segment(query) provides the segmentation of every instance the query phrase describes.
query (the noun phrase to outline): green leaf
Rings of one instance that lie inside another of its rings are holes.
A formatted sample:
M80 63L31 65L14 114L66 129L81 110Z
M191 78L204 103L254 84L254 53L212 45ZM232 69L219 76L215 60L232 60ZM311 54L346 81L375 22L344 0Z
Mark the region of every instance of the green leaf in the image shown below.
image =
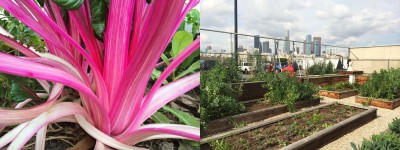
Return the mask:
M83 3L83 0L53 0L53 2L64 8L68 9L69 10L75 10L79 8L80 8Z
M196 51L192 53L189 57L187 57L179 67L180 68L185 68L191 65L192 65L193 61L195 58L200 56L200 49L197 49Z
M170 53L173 58L174 58L182 51L193 42L193 35L190 33L186 31L180 31L176 32L172 40L172 49Z
M162 72L156 69L154 69L151 76L152 79L155 80L159 78ZM169 81L165 80L164 79L163 84L168 84L168 82Z
M180 110L175 109L167 106L163 106L162 109L171 113L181 121L179 122L185 123L183 124L196 127L200 127L199 121L193 116L187 113Z
M44 0L37 0L37 1L42 8L44 5Z
M38 99L38 97L33 90L30 89L23 81L13 80L11 82L11 90L10 95L12 100L17 102L21 102L29 98L36 99Z
M103 39L103 32L105 28L105 18L107 11L107 4L106 0L91 0L90 3L91 10L91 14L92 20L91 18L92 23L92 27L97 38L102 39Z
M174 78L174 80L176 80L188 74L189 73L194 72L192 71L196 71L195 70L200 68L200 60L197 61L191 65L188 69L180 73L179 75Z
M170 63L170 62L167 56L163 53L161 56L161 58L165 64L169 65Z
M147 5L148 4L151 4L152 0L146 0Z
M171 121L169 118L162 113L157 111L157 112L154 113L151 117L151 119L157 123L168 123L168 125Z

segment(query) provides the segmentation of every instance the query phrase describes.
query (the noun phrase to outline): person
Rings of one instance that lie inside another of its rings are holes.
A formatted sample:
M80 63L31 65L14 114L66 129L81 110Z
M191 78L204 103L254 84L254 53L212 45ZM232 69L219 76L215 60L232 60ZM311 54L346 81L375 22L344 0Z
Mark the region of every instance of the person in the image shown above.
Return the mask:
M294 75L294 68L292 67L292 63L290 60L287 67L286 65L285 69L284 67L281 72L284 72L286 71L291 74L290 75L292 78Z
M274 68L273 63L270 63L268 67L268 72L271 72L272 73Z

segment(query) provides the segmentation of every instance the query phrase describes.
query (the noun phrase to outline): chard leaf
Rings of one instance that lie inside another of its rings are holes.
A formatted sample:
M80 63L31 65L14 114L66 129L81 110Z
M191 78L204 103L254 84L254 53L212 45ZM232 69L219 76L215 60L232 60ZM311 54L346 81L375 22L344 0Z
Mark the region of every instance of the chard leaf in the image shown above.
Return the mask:
M83 3L83 0L53 0L53 2L64 8L68 9L69 10L75 10L80 8Z
M37 1L42 8L44 5L44 0L37 0Z
M185 59L179 67L181 68L185 68L191 65L192 65L193 61L195 58L200 56L200 49L197 50L190 55L190 56Z
M91 11L91 15L92 27L97 38L102 39L103 39L103 32L105 28L105 18L107 11L107 4L106 0L91 0L90 3Z
M200 127L199 121L193 116L188 113L182 111L177 109L172 108L167 106L163 106L162 109L171 113L181 121L179 122L185 123L183 124L195 127Z
M170 62L167 56L163 53L161 56L161 58L167 66L168 64L169 66Z
M171 121L172 120L168 119L169 118L162 113L160 112L155 112L151 117L151 119L157 123L168 123L168 125Z
M162 72L156 69L154 69L151 76L152 79L155 80L159 78ZM165 80L164 79L163 84L168 84L167 80Z
M29 98L37 99L41 99L35 94L35 92L28 87L27 84L23 83L23 81L19 80L12 80L11 83L11 88L10 95L12 100L17 102L21 102Z
M188 69L180 73L179 75L174 78L174 80L176 80L188 74L189 73L194 72L192 71L196 71L195 70L200 68L200 60L197 61L191 65Z
M193 42L193 35L190 33L186 31L180 31L176 32L172 40L172 49L170 53L173 58L174 58L179 55L180 52L182 51Z

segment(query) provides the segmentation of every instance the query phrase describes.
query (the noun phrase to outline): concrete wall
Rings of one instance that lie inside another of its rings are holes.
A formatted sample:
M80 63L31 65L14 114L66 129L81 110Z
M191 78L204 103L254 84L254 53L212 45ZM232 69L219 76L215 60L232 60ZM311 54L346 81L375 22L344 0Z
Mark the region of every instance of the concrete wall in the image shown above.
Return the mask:
M352 60L353 64L353 70L360 70L365 72L363 73L371 73L374 71L378 71L381 69L387 69L391 67L396 68L400 67L400 45L391 45L387 46L380 46L364 47L350 48L350 59Z

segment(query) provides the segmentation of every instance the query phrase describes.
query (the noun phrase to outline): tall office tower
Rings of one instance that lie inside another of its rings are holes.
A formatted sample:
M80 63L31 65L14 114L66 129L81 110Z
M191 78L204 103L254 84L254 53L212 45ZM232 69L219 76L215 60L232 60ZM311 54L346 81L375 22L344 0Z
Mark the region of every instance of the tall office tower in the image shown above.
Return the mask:
M269 46L269 41L264 41L262 45L263 49L262 48L262 53L271 53Z
M257 49L255 48L260 49L260 39L259 35L256 35L254 38L254 48Z
M263 47L262 42L259 42L259 47L260 47L259 49L259 53L260 55L263 51Z
M312 46L311 35L307 35L306 38L306 48L305 46L306 50L305 48L305 54L307 55L311 55L312 53Z
M287 31L285 38L284 49L284 53L289 54L290 52L290 42L289 31Z
M315 56L319 57L320 55L321 57L321 37L313 37L313 44L314 42L313 46L314 45L313 47Z
M211 44L210 46L209 44L206 48L206 53L211 52L212 48Z
M239 45L238 48L238 52L244 52L243 45Z
M299 54L300 54L299 49L299 47L296 47L296 53Z

